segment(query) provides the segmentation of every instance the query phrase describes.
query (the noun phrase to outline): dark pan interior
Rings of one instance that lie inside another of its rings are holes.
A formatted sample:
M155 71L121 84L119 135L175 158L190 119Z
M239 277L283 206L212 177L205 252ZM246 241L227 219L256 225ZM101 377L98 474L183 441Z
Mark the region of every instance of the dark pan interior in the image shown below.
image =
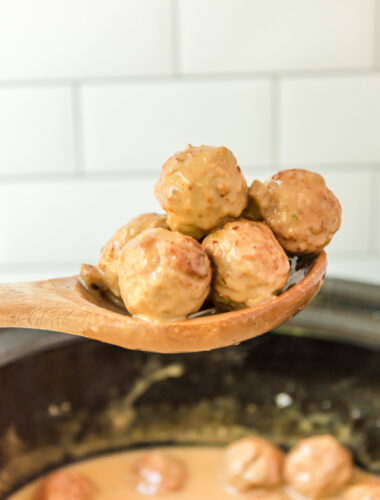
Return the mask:
M352 449L358 464L370 471L380 473L380 350L309 338L270 333L241 345L207 353L163 355L129 351L96 342L77 341L14 360L0 368L0 498L4 498L19 485L52 467L111 450L157 443L187 444L202 443L224 444L244 434L255 432L268 437L287 448L303 437L326 432L333 434Z

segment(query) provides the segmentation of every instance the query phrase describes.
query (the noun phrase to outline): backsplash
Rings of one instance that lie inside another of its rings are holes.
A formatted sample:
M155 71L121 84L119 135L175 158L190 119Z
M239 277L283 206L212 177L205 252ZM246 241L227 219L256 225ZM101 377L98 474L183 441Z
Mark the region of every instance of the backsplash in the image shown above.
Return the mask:
M264 179L281 168L306 168L322 173L343 204L343 226L329 248L329 275L380 282L380 0L158 0L1 0L0 13L0 281L35 279L78 272L80 262L96 262L100 248L117 227L143 211L161 210L152 191L163 161L188 143L226 145L234 152L249 182L256 177Z

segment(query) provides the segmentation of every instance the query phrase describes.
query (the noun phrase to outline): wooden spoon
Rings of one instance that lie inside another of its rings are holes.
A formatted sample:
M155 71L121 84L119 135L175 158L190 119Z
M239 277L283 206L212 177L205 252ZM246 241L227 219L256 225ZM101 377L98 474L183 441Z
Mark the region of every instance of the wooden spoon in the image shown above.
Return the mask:
M42 281L0 285L0 327L21 327L63 332L78 335L131 349L165 353L192 352L209 350L238 343L266 332L280 325L295 315L311 302L321 287L325 276L327 264L326 253L323 251L309 263L307 275L299 282L270 302L246 309L177 321L157 323L134 318L112 304L98 293L93 293L84 288L77 276L53 279Z

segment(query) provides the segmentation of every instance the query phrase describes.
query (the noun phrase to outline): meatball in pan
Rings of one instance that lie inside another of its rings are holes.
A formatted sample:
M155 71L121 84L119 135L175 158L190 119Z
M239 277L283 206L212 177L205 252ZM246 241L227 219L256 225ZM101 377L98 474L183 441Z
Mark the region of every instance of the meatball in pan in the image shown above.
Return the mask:
M34 500L95 500L95 488L91 481L81 474L76 472L62 470L50 474L44 479L35 496Z
M137 476L137 481L136 490L145 495L156 495L167 494L177 492L183 488L185 484L187 476L187 470L184 462L166 453L159 451L154 451L143 456L135 465L135 472Z
M298 492L312 499L328 497L336 495L340 493L343 487L347 485L353 473L353 468L352 457L349 451L340 444L333 436L327 435L322 435L301 440L289 453L286 457L284 470L285 480Z
M226 451L226 483L239 492L243 492L259 488L273 488L282 484L283 478L283 473L284 455L282 451L269 441L263 438L255 436L249 436L241 439L230 444Z

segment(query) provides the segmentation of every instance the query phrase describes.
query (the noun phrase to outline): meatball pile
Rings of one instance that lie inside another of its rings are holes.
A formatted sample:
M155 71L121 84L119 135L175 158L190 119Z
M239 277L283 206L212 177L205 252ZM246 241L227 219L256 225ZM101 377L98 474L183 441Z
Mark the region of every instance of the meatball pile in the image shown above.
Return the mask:
M341 223L341 208L338 200L326 186L323 178L318 174L303 170L286 170L276 173L266 184L255 180L249 189L233 153L225 147L190 146L170 157L163 166L160 178L155 187L155 194L166 214L147 213L134 218L115 233L103 248L97 268L85 264L82 268L82 280L88 284L91 280L94 287L109 291L116 300L120 298L131 315L145 319L163 321L182 319L198 311L209 296L217 306L225 310L246 308L273 300L283 289L289 278L289 255L314 253L323 249L330 241Z

